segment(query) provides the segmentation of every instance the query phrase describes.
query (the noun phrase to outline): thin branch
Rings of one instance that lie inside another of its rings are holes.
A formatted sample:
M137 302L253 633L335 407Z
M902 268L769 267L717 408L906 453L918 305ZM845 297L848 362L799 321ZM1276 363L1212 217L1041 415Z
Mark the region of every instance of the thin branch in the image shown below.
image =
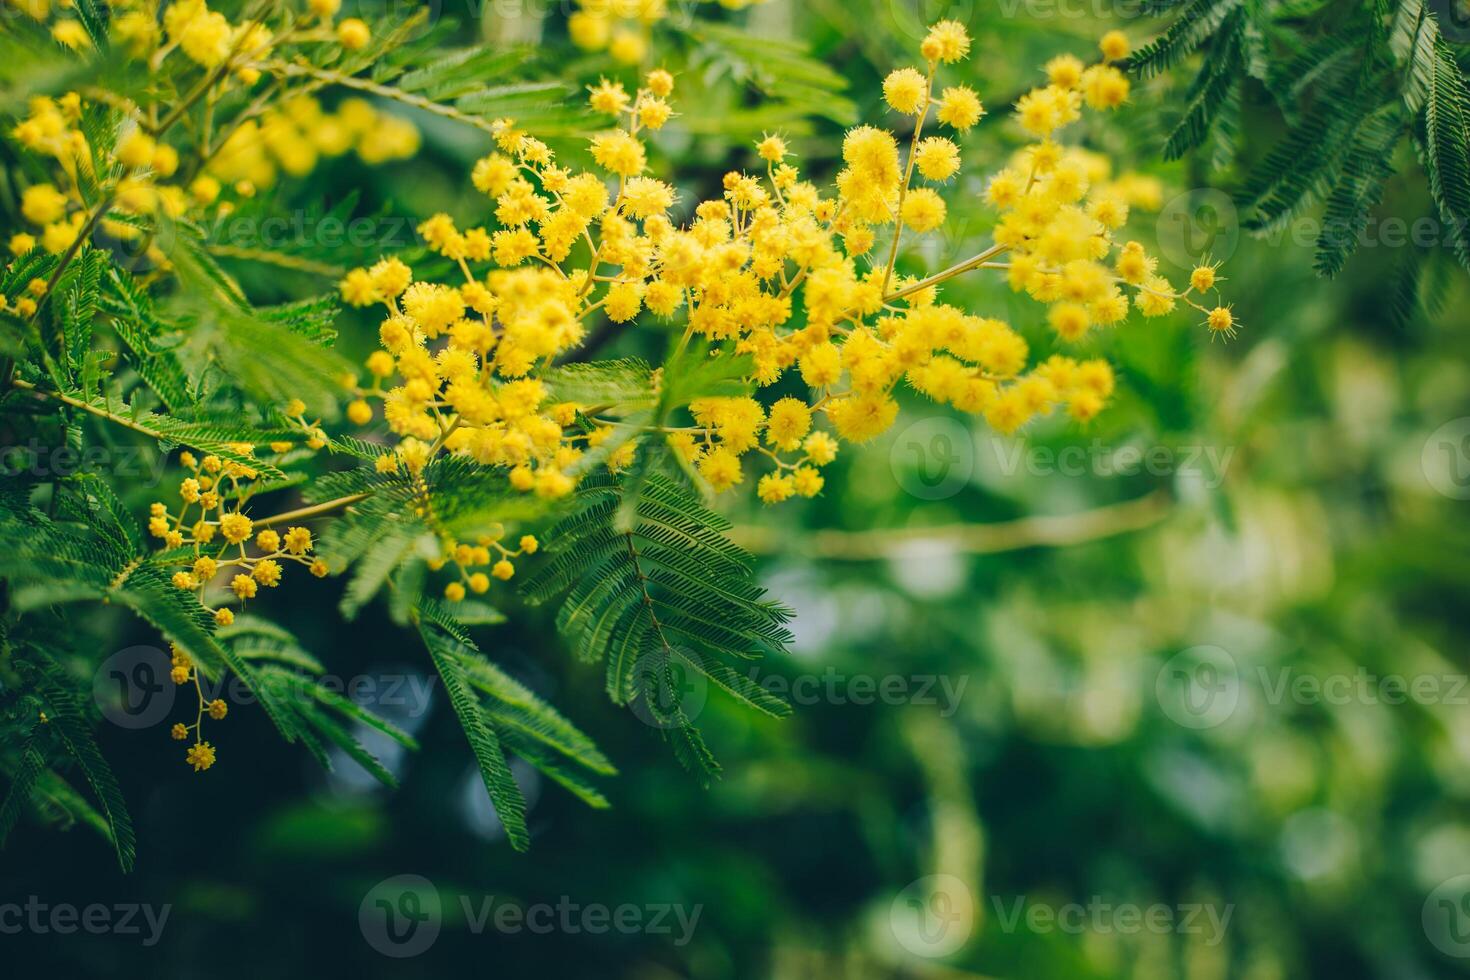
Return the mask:
M867 561L884 559L900 553L906 546L927 544L966 554L991 554L1037 547L1065 547L1133 532L1158 524L1172 511L1174 501L1168 493L1161 490L1133 500L1068 515L1037 515L1011 521L982 524L957 524L910 528L888 528L854 532L822 530L803 536L772 527L744 526L733 529L730 537L749 551L759 554L793 550L815 558L842 561Z
M266 527L328 515L351 506L368 498L368 493L347 496L319 504L253 521L255 527Z
M12 387L30 392L39 397L52 399L63 403L114 423L122 427L151 438L165 440L171 437L146 427L124 416L116 414L85 401L63 393L40 388L26 381L16 378L11 381Z
M312 78L327 84L333 84L370 93L389 100L409 105L452 120L472 126L495 136L495 128L493 122L471 115L451 106L364 79L320 67L281 61L275 59L258 63L256 67L284 76Z
M1010 246L994 245L980 253L943 271L904 288L884 296L882 301L887 302L909 296L968 271L982 266L992 258L1008 250Z

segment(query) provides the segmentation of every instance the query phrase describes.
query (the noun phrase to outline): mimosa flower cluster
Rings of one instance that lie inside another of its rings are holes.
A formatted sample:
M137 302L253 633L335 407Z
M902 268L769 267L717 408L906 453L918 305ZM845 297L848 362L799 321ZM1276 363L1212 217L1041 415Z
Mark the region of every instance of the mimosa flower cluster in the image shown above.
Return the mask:
M1213 265L1195 269L1185 291L1175 291L1139 243L1115 239L1144 186L1109 180L1107 160L1060 143L1057 136L1086 112L1117 109L1129 96L1128 80L1112 63L1127 53L1126 38L1105 36L1099 64L1062 56L1047 64L1048 83L1018 100L1014 120L1033 140L988 183L987 199L999 212L993 245L961 264L920 280L895 271L906 238L934 233L944 224L949 206L942 191L964 167L957 138L975 126L985 112L977 92L963 84L941 85L939 76L967 58L971 42L962 24L936 24L921 44L922 65L895 70L883 83L885 101L909 129L907 149L888 129L860 125L846 133L835 187L825 190L804 179L780 136L768 136L757 145L762 171L727 173L722 197L697 204L688 225L674 223L675 187L650 173L645 136L670 122L675 79L654 70L634 92L608 79L591 89L590 105L615 123L589 142L596 172L563 166L546 144L503 120L497 127L498 151L479 161L470 179L494 204L494 222L465 228L441 213L419 228L429 247L459 268L455 283L421 282L396 258L350 273L340 286L349 304L383 306L382 346L366 364L374 380L361 394L382 400L384 418L400 442L379 466L419 471L440 452L507 469L512 486L554 498L571 492L578 459L625 427L612 407L553 403L536 373L580 345L592 316L627 325L643 314L682 325L684 345L696 336L752 358L751 395L696 400L687 425L659 427L672 446L718 492L744 482L747 459L763 458L757 492L766 503L818 494L841 441L864 443L888 429L897 417L899 384L984 419L1004 434L1057 409L1084 423L1101 411L1114 391L1114 372L1104 360L1054 354L1034 364L1028 342L1010 323L940 302L939 284L970 269L999 269L1013 287L1050 306L1046 318L1061 345L1123 320L1133 305L1155 317L1184 301L1204 311L1213 330L1232 329L1229 308L1198 303L1219 281ZM797 374L811 394L764 402L756 392ZM615 469L631 460L635 443L624 437L609 463ZM365 399L348 413L363 424L374 415Z
M223 720L228 712L228 706L224 700L218 698L206 700L197 667L186 652L175 644L171 648L171 664L170 679L178 686L193 683L199 704L193 724L175 723L169 732L175 741L184 741L193 736L193 744L186 750L185 762L197 772L211 768L216 760L216 749L211 743L203 739L203 720L206 715L213 720Z
M51 177L21 189L21 213L31 229L13 232L6 245L17 256L38 246L61 255L97 226L114 239L137 241L148 238L139 220L159 213L175 219L217 206L221 213L273 183L280 172L299 177L311 171L321 158L353 152L372 165L416 154L420 136L411 122L380 112L364 99L348 99L328 113L312 94L322 82L305 77L293 88L265 77L285 57L310 46L333 45L349 51L367 46L372 34L364 22L352 18L333 24L341 0L313 0L279 26L250 21L233 24L201 0L178 0L165 4L143 0L112 2L109 43L152 73L174 72L187 93L177 100L139 104L101 92L34 98L10 133L21 147L50 162ZM9 0L10 5L49 26L54 40L84 56L91 54L92 38L66 4L35 0ZM253 98L244 109L229 113L215 108L241 92ZM167 265L167 257L148 239L143 249L155 265ZM199 103L206 106L203 125L180 126ZM99 138L95 122L104 116L114 121Z
M181 569L172 576L175 587L195 593L219 626L231 626L236 616L226 601L237 601L242 607L264 588L276 588L283 580L284 564L295 563L307 567L314 576L323 577L329 572L325 561L312 556L313 536L308 527L290 526L283 533L263 522L258 526L244 511L259 474L254 467L213 455L199 458L187 450L179 456L180 465L191 474L178 485L179 507L175 512L162 501L152 503L148 529L166 548L193 552L180 558ZM227 590L214 608L211 585L218 580L227 580ZM241 455L252 456L255 447L242 444L231 448ZM272 452L287 452L294 447L290 442L272 445Z
M670 16L671 0L577 0L578 8L568 18L568 33L574 44L586 50L595 51L606 50L613 59L625 65L636 65L644 61L650 49L650 28ZM769 2L769 0L696 0L696 2L717 3L726 9L737 10Z

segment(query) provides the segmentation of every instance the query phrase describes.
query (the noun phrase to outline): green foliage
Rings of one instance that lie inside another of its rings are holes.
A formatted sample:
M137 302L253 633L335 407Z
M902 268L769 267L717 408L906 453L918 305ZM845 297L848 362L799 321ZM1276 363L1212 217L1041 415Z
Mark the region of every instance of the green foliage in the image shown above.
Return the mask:
M509 769L505 752L513 751L590 805L601 808L608 803L589 781L591 775L614 775L617 771L593 743L555 710L484 657L460 623L435 600L424 600L416 610L419 632L477 762L485 786L514 849L526 851L531 842L525 819L525 800Z
M783 625L791 615L751 581L750 557L723 535L729 523L672 480L648 472L632 500L633 524L625 529L619 517L633 491L615 477L589 478L578 491L579 510L551 530L554 557L522 589L528 601L540 604L565 594L556 623L583 661L605 661L607 692L615 703L634 706L673 742L678 757L688 768L706 778L720 769L681 702L684 671L693 671L749 707L779 718L789 707L731 666L749 663L769 652L782 650L792 637Z
M1165 155L1175 159L1216 139L1211 161L1218 169L1242 156L1238 121L1242 99L1264 96L1273 101L1287 127L1286 135L1250 168L1237 194L1248 231L1270 235L1313 208L1322 207L1322 229L1316 245L1316 267L1323 276L1337 275L1355 250L1398 165L1395 158L1404 141L1412 142L1428 180L1434 207L1447 230L1440 237L1463 267L1470 270L1470 132L1466 126L1467 86L1457 47L1443 36L1427 0L1358 0L1345 4L1270 4L1217 0L1152 3L1151 10L1172 17L1164 34L1132 55L1127 67L1147 79L1201 52L1200 68L1186 96L1186 106L1165 144Z

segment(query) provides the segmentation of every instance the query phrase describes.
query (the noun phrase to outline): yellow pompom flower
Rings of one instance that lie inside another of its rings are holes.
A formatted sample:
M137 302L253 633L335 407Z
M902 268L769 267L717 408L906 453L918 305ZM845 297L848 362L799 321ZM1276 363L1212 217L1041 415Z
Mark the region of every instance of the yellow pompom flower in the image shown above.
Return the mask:
M57 221L65 214L68 199L52 185L42 183L26 188L21 194L21 214L30 222L37 225L44 225Z
M1192 269L1190 280L1191 288L1197 291L1203 292L1214 288L1218 280L1217 271L1217 266L1205 264Z
M646 152L642 142L622 129L594 136L591 143L591 152L596 162L605 169L620 176L629 177L641 173L647 166Z
M654 95L661 98L667 98L674 92L675 82L673 75L665 69L654 69L647 74L646 79L647 86Z
M959 171L961 164L959 148L951 140L941 137L931 137L921 141L915 149L915 163L921 175L930 180L940 182L947 181Z
M770 473L765 475L758 481L757 494L763 503L770 504L777 503L787 500L795 494L796 490L793 477L776 473Z
M1099 43L1099 48L1105 60L1110 61L1119 61L1128 55L1130 48L1130 44L1126 35L1121 30L1111 30L1102 36Z
M699 472L716 492L722 492L742 482L743 474L739 458L726 448L721 447L713 450L702 459L698 466Z
M230 586L235 595L242 600L247 600L253 598L257 595L257 583L250 575L238 574L232 578Z
M941 103L937 116L939 121L961 131L969 131L985 113L979 96L967 86L955 86L944 89L941 95Z
M186 761L197 772L209 769L216 762L216 753L214 747L209 742L199 742L187 750Z
M59 44L73 50L81 50L92 46L91 38L86 29L79 21L67 19L56 22L53 26L51 32L52 38Z
M902 211L903 222L907 226L921 233L932 231L943 225L947 212L947 208L942 198L930 188L916 188L911 190L905 200Z
M363 20L356 18L349 18L344 20L338 25L336 34L339 41L348 51L356 51L365 48L371 39L371 31L369 27Z
M233 512L221 515L219 523L219 528L226 541L232 544L239 544L250 537L253 529L253 521L241 513Z
M787 397L779 400L771 407L767 423L766 434L767 441L775 448L785 451L792 451L798 448L811 427L811 413L806 403L794 398Z
M894 71L888 75L883 84L884 97L888 104L896 111L906 114L916 114L924 103L928 89L928 82L924 74L912 68L902 68Z
M948 20L935 23L921 45L921 52L927 60L954 63L967 57L970 51L971 41L964 25L958 21Z
M1213 333L1230 335L1234 333L1236 325L1232 310L1228 307L1215 307L1207 313L1206 324Z
M285 548L290 554L299 556L312 549L313 545L313 539L311 531L305 527L293 526L288 529L283 541Z

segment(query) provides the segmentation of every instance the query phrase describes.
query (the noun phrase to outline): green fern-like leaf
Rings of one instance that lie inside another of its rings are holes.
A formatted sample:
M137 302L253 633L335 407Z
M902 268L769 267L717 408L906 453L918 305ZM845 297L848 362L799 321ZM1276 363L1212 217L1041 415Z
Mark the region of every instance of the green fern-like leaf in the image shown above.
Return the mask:
M1470 95L1464 77L1450 48L1442 40L1437 46L1435 63L1430 79L1425 109L1425 134L1426 160L1432 194L1453 237L1455 253L1463 266L1470 270Z
M565 595L556 623L582 659L605 661L608 693L616 704L635 704L674 740L680 759L704 777L719 769L674 695L681 686L679 674L692 674L763 713L780 717L790 708L731 666L783 648L792 638L783 625L791 614L769 600L751 580L748 555L726 538L727 523L676 482L649 472L632 500L633 526L623 531L617 521L634 491L623 481L607 476L590 477L578 492L580 509L550 532L552 559L523 586L523 595L534 604Z

